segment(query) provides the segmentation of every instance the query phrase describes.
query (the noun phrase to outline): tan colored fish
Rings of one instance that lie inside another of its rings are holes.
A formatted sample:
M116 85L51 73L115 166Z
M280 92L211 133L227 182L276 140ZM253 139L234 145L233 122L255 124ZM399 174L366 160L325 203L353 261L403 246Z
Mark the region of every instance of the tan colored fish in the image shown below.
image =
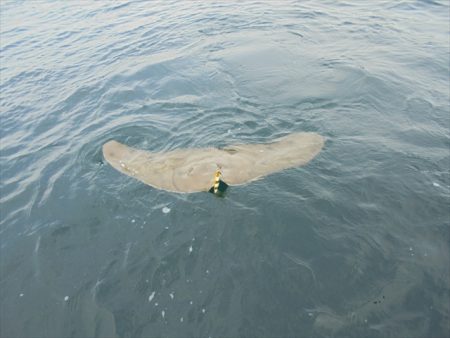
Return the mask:
M324 144L324 138L316 133L296 133L276 139L269 143L257 144L239 144L228 146L222 149L210 148L177 149L169 152L150 152L129 147L114 140L108 142L103 145L103 155L107 162L120 172L133 177L153 187L174 192L189 193L213 190L212 192L216 192L218 177L229 185L241 185L278 171L289 168L304 165L314 158L320 151Z

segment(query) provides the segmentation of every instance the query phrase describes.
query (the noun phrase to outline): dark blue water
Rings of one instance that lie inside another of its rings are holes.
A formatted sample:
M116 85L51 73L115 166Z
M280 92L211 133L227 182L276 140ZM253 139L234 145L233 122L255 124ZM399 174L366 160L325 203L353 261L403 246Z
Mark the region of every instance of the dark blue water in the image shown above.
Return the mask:
M0 256L0 337L450 337L450 224L449 1L310 1L220 2L4 1L0 2L0 150L1 187ZM305 167L286 170L249 184L231 188L223 199L206 193L178 194L157 190L119 173L102 160L101 145L112 138L149 151L164 151L184 147L223 146L228 144L267 142L279 136L302 131L318 132L328 138L321 154Z

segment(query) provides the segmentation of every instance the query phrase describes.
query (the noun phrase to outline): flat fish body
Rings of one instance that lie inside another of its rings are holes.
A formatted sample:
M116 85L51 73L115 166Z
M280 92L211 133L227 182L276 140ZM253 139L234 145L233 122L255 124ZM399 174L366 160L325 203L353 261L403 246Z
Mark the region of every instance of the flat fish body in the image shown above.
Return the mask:
M212 187L215 172L217 168L221 169L223 181L230 185L240 185L281 170L306 164L318 154L324 145L324 138L316 133L295 133L264 144L239 144L226 147L222 149L210 148L177 149L169 152L150 152L129 147L114 140L108 142L103 145L103 155L107 162L120 172L133 177L153 187L169 191L189 193L207 191Z

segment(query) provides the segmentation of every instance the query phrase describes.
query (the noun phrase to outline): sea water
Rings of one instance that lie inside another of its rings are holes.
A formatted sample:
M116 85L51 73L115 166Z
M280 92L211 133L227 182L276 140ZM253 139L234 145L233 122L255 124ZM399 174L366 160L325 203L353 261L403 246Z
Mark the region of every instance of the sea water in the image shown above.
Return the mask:
M0 270L0 337L449 337L450 256L449 171L449 2L444 0L334 1L0 1L0 167L1 171ZM102 159L101 146L111 138L148 151L267 142L291 132L317 132L327 138L323 151L305 167L289 169L240 187L231 187L222 199L208 193L180 194L157 190L115 171Z

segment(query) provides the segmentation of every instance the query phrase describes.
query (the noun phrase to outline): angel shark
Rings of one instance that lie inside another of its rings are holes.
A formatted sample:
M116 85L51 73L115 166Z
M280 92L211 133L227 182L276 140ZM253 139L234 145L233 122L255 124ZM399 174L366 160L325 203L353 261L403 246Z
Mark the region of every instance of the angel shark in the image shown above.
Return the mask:
M276 139L269 143L253 144L237 144L218 149L213 147L207 148L178 149L166 152L151 152L133 148L113 140L103 144L103 156L109 164L122 173L135 178L155 188L178 193L190 193L208 191L216 193L221 192L229 185L241 185L282 170L307 164L319 153L324 145L324 137L316 133L295 133Z

